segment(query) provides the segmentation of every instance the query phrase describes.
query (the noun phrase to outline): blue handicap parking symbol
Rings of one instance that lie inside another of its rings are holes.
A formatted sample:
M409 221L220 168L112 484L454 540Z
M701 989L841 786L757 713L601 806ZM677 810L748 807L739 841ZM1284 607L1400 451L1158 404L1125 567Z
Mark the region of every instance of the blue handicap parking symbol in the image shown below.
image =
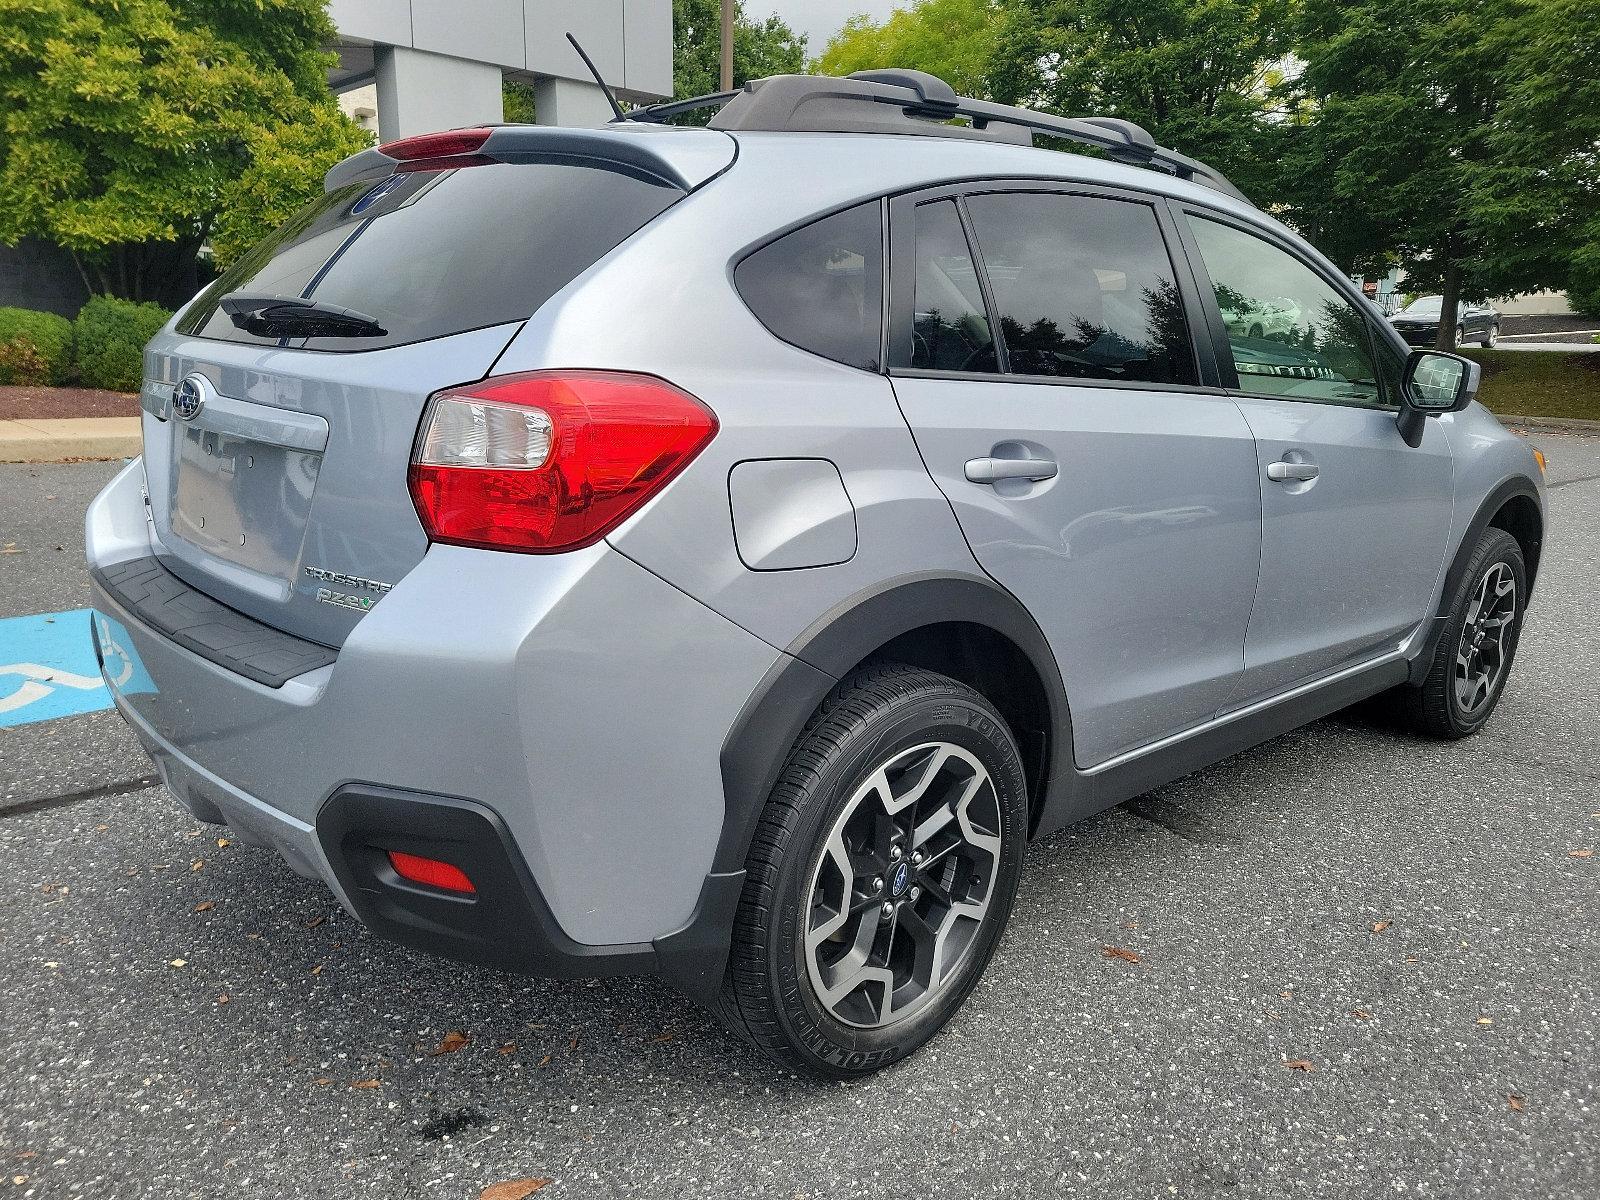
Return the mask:
M125 629L117 622L84 608L70 611L0 619L0 728L111 708L112 702L96 660L94 641L98 638L108 673L123 692L156 691L153 684L135 655Z

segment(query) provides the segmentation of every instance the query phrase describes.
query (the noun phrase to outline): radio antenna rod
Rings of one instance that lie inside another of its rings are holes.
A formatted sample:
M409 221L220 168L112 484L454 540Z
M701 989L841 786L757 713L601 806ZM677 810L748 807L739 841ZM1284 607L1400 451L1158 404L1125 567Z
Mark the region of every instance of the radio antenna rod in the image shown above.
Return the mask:
M603 78L590 57L569 30L565 36L581 58L593 78L604 94L614 114L614 121L625 121L627 117L614 94Z

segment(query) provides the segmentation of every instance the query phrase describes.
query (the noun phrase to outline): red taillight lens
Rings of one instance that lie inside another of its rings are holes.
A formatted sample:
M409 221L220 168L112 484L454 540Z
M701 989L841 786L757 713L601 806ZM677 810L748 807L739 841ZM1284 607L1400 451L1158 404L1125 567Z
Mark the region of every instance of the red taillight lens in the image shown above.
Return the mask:
M398 875L410 881L458 893L473 894L477 891L470 879L457 867L450 863L397 851L391 850L386 853L390 863Z
M707 445L718 429L715 415L694 397L654 377L602 371L569 371L504 376L433 397L410 472L411 496L432 541L486 548L542 553L577 549L599 540L663 487Z
M379 151L389 158L404 162L435 159L474 154L482 148L493 131L487 128L474 128L420 135L380 145Z

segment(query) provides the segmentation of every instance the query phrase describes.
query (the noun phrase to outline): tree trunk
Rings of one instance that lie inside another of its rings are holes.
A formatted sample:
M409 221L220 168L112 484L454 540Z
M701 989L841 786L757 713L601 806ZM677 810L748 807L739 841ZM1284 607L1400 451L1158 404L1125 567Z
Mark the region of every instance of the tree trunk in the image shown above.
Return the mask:
M1443 273L1441 311L1435 346L1439 350L1453 351L1456 347L1455 332L1458 319L1461 273L1459 267L1450 264Z

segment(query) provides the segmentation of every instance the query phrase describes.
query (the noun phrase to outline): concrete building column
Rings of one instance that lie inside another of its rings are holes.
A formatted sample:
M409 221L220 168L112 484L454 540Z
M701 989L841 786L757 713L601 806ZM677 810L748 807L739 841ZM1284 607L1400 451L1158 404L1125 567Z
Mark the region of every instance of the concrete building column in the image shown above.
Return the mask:
M535 80L536 119L540 124L574 127L592 127L604 124L612 118L613 114L605 95L596 84L546 76Z
M381 137L386 141L432 132L504 120L501 67L407 48L379 46L375 56L375 79L378 96L378 124Z

